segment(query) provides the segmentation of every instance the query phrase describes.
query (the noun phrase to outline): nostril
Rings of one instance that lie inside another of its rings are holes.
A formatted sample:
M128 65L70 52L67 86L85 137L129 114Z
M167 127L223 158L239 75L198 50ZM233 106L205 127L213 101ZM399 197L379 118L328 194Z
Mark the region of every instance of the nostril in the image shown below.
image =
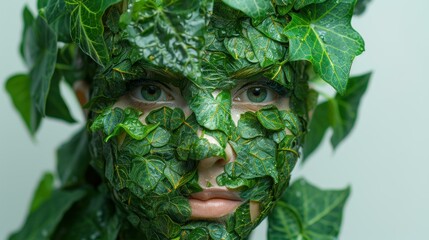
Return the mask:
M222 166L226 165L229 161L223 158L219 158L215 163L217 165Z

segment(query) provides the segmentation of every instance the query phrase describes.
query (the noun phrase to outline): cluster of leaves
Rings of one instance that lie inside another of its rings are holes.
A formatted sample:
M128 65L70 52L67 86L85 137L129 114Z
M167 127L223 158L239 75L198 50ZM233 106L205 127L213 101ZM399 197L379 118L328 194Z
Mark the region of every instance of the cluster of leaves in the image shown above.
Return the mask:
M145 126L139 121L140 113L131 109L106 108L92 123L91 130L95 132L89 139L85 128L58 150L58 175L61 182L61 188L55 190L51 174L46 176L38 189L28 218L22 230L13 235L10 239L73 239L87 237L106 239L126 238L167 239L225 239L245 238L279 200L278 206L270 217L269 239L311 239L314 235L335 238L341 221L341 211L349 191L323 193L302 181L297 181L281 199L282 194L288 185L291 172L297 160L307 126L307 112L317 105L317 93L308 90L305 60L309 62L313 71L337 91L338 95L319 105L315 108L303 154L307 157L317 148L327 129L333 128L332 145L336 146L347 136L354 124L360 99L368 84L369 75L348 79L352 60L364 50L363 40L350 24L357 0L278 0L272 1L206 0L202 1L38 0L39 15L35 18L28 9L24 9L24 27L20 51L29 71L9 78L5 86L31 134L35 134L44 116L75 122L61 96L59 85L63 79L70 87L77 80L88 79L93 81L93 99L108 105L125 90L122 83L140 73L135 64L143 62L145 66L164 68L191 81L183 93L193 113L186 119L181 109L161 108L148 114ZM224 156L226 143L232 144L238 159L226 165L225 172L216 179L220 185L239 190L246 201L223 225L211 222L188 222L190 208L185 196L199 190L196 162L210 156ZM271 105L242 115L236 127L231 121L231 89L236 79L260 74L291 90L291 111L280 111ZM249 201L261 202L262 216L254 223L250 220ZM215 138L219 144L212 144L198 135L198 129ZM95 175L100 176L114 193L116 205L111 202L107 189ZM214 88L223 89L215 98L211 93ZM358 9L364 9L366 1L358 1ZM90 157L87 149L90 143L92 152Z

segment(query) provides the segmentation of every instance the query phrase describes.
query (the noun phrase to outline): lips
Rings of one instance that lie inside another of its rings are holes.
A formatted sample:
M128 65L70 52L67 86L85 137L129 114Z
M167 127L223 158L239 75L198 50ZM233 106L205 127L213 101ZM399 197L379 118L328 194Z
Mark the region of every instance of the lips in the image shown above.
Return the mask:
M192 194L189 199L192 212L191 219L206 219L208 220L221 218L235 211L235 210L242 202L242 201L237 192L233 192L226 189L214 188L210 188L197 193Z

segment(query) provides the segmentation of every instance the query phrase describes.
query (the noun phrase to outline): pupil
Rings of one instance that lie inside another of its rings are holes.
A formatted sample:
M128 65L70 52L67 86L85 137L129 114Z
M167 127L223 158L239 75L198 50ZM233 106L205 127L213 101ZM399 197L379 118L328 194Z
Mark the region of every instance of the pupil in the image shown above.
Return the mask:
M267 89L265 88L257 87L253 87L248 89L247 94L248 99L252 102L259 103L265 101L267 97Z
M146 85L148 86L143 86L141 90L141 94L143 99L147 101L155 101L159 100L159 99L161 95L161 90L158 86L154 85Z

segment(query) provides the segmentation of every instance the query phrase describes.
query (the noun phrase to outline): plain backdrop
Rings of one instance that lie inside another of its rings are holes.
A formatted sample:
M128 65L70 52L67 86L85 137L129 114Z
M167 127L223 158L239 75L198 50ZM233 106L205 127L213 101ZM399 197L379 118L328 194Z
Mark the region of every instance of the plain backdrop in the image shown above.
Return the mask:
M428 155L429 143L429 117L428 108L429 98L428 59L429 31L427 13L429 1L425 0L393 1L385 0L373 0L365 14L355 19L353 25L359 31L366 41L366 52L356 59L352 72L358 74L372 70L374 73L367 93L362 102L358 120L352 133L334 153L331 149L327 140L318 152L305 165L297 166L293 177L305 176L312 183L324 188L342 188L348 186L352 186L352 193L345 210L342 230L339 238L347 240L374 240L387 239L391 240L428 239L429 215L429 159ZM55 169L55 148L77 130L82 123L80 110L72 96L70 89L63 87L63 92L67 95L74 115L81 123L72 126L56 121L45 121L36 137L31 139L20 118L13 108L11 102L4 89L5 79L10 75L25 69L18 56L18 47L21 31L21 9L26 2L35 10L35 1L14 0L3 2L0 12L1 23L0 44L0 80L1 84L0 97L0 239L5 239L10 232L17 229L23 223L34 188L43 172ZM263 223L252 239L265 239L265 227Z

